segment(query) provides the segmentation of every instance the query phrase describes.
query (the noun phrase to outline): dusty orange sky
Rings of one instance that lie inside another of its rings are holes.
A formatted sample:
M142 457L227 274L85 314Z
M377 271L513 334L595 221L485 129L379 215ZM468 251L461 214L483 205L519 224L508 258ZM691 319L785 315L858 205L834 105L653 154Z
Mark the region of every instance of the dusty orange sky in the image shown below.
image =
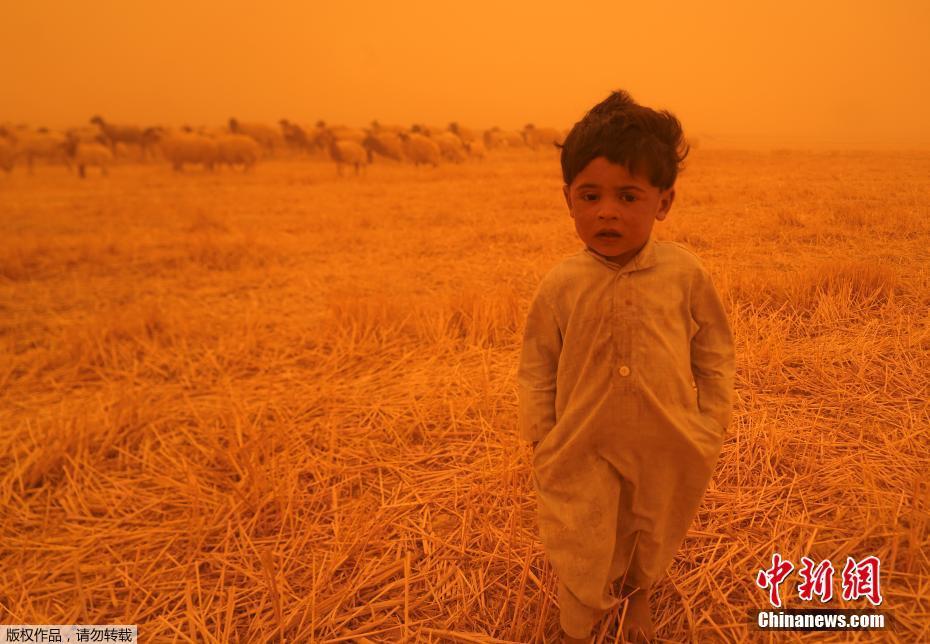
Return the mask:
M831 1L730 2L588 3L567 11L567 3L472 2L449 8L434 2L331 2L327 9L310 2L178 2L32 0L6 3L0 23L0 120L58 127L82 123L97 112L114 121L148 124L220 124L230 117L273 122L282 117L310 124L318 119L360 125L370 122L445 124L452 120L476 127L521 127L525 122L568 127L614 87L627 88L639 102L676 112L690 135L710 134L744 140L920 146L930 146L930 3L923 0L879 2Z

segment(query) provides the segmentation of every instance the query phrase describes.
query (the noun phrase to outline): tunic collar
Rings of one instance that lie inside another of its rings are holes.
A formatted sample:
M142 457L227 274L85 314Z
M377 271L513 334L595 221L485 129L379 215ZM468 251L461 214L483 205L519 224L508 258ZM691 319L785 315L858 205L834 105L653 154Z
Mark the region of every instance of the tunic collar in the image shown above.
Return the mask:
M643 269L654 266L657 262L655 248L655 242L651 234L647 241L637 254L632 257L622 266L614 262L609 260L586 246L584 251L588 256L601 263L607 267L620 273L630 272Z

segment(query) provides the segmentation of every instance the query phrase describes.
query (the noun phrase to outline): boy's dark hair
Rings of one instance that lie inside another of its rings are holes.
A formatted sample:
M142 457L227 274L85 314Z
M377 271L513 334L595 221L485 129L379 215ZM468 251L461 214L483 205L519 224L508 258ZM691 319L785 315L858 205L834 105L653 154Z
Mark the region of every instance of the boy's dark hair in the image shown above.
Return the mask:
M658 111L637 104L626 90L617 90L594 107L578 122L574 125L562 145L557 145L561 150L561 162L563 178L566 185L570 185L576 176L596 157L603 156L614 163L626 166L633 175L643 173L658 190L665 190L673 186L690 147L684 138L680 121L667 110Z

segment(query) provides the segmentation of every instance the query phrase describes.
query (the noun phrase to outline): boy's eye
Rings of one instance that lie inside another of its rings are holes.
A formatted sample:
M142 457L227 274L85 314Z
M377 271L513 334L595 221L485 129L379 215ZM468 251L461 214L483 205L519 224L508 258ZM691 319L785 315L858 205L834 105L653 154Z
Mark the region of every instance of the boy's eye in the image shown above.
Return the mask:
M638 199L634 194L625 193L620 196L621 201L628 203L633 203ZM585 193L580 196L583 201L595 201L599 199L599 195L595 193Z

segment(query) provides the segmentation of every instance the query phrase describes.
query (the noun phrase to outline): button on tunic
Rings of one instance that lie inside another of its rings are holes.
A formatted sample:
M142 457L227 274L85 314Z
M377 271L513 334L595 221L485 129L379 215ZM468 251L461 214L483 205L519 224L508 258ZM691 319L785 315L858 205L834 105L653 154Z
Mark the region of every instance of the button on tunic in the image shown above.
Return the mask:
M720 298L700 260L681 244L651 239L622 267L587 248L565 259L543 278L533 298L527 318L518 372L520 436L527 441L540 441L533 454L533 481L537 496L540 538L560 580L580 603L594 610L609 609L619 601L610 594L610 583L625 574L627 583L649 587L673 559L699 506L719 454L731 412L735 352L731 332Z

